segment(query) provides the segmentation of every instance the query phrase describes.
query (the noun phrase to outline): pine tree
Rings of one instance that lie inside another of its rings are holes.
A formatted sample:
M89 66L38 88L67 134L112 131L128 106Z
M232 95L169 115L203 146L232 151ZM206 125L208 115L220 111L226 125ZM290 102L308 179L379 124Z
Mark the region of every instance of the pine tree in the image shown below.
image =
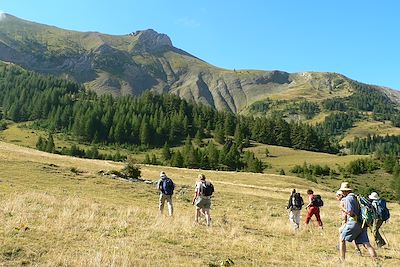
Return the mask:
M177 151L173 153L173 155L171 159L171 166L178 167L183 167L184 161L184 159L180 151L178 149Z
M52 153L56 152L55 151L55 146L53 136L52 134L49 134L49 137L46 144L46 148L45 151Z
M170 160L172 156L171 150L170 149L170 145L169 147L168 143L165 143L162 150L162 158L166 161Z
M43 151L45 150L46 142L40 135L36 144L36 148L39 150Z

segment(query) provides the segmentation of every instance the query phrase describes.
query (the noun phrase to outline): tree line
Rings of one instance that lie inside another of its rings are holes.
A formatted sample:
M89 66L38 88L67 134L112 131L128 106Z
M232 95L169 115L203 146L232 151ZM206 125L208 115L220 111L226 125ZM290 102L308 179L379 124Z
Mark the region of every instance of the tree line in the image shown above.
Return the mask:
M36 121L36 126L56 132L64 132L73 135L83 142L90 142L96 144L123 144L141 146L146 148L161 147L166 143L173 145L182 144L187 137L213 137L219 143L223 144L233 135L240 136L243 142L250 139L262 143L315 151L336 152L337 148L324 135L320 135L315 127L300 123L289 123L277 116L260 118L238 116L225 112L219 112L205 105L190 103L174 95L166 94L155 94L148 92L140 96L124 96L115 98L110 95L98 95L90 91L85 91L81 85L73 82L51 76L44 76L15 67L3 65L0 69L0 102L3 108L5 117L17 122L30 120Z

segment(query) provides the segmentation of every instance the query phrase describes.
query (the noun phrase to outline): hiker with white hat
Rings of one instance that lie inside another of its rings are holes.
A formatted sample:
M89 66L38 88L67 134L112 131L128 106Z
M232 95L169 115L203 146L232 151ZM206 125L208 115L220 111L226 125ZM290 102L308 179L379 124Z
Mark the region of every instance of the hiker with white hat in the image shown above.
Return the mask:
M157 184L157 186L160 192L159 201L159 211L162 216L165 202L166 200L168 205L169 216L173 216L173 208L172 197L175 186L174 182L168 177L167 176L163 170L161 173L160 171L160 179Z
M375 211L376 218L374 220L372 230L373 234L375 238L375 241L378 247L381 247L387 244L385 241L382 237L379 231L379 230L383 223L387 221L389 219L390 215L389 211L386 206L386 202L384 199L380 198L377 192L372 192L368 197L372 202L372 206L374 207Z
M367 228L362 226L360 221L361 211L356 195L352 193L352 189L347 182L342 182L339 190L343 192L344 198L344 210L347 216L347 220L345 225L340 235L340 241L339 252L341 261L345 261L346 247L346 242L352 242L355 240L356 244L363 244L368 251L371 257L375 260L378 258L374 249L370 244L368 237Z

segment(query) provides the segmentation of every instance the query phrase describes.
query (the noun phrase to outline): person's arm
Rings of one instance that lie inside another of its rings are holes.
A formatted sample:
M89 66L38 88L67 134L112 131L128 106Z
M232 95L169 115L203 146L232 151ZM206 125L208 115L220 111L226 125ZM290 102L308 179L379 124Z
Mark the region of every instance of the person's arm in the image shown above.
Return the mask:
M194 205L196 199L198 194L197 191L198 189L197 182L195 186L194 196L192 201L192 205Z
M159 179L158 183L157 181L157 188L161 193L162 191L162 181L163 183L162 179Z
M287 209L290 209L292 205L292 195L291 195L288 201Z
M309 202L307 206L305 207L306 209L310 207L312 203L310 195L308 195L308 198Z

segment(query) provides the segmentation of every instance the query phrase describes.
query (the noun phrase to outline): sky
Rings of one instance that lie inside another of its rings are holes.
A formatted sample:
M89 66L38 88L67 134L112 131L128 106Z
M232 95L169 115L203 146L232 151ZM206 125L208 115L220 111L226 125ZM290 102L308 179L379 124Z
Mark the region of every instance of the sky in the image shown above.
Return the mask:
M184 50L216 66L229 69L280 70L290 72L302 72L307 71L340 73L348 77L361 82L389 87L400 91L400 15L400 1L396 0L226 0L54 0L0 0L0 11L8 13L23 19L71 30L84 31L95 31L109 34L122 35L138 30L153 29L170 37L174 46Z

